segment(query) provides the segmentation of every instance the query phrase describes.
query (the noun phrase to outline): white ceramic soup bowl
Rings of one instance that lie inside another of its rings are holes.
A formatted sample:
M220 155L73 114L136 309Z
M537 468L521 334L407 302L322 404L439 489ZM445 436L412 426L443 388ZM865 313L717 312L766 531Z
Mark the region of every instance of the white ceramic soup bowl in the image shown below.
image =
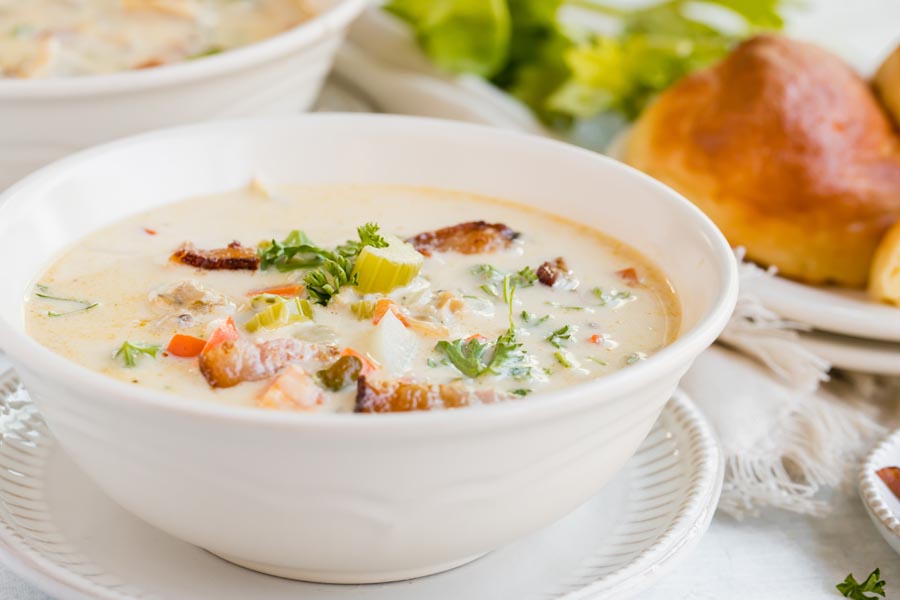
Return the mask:
M0 190L35 169L74 151L106 141L159 128L213 119L295 113L307 109L315 99L350 23L366 7L366 0L306 0L317 16L280 35L210 57L156 68L82 77L25 80L0 78Z
M633 454L692 361L717 337L732 312L737 292L736 265L726 240L700 211L665 186L611 159L555 141L455 122L369 115L311 115L199 125L143 135L77 154L39 171L7 191L0 212L0 254L7 256L0 298L0 341L62 447L107 494L131 512L168 533L250 568L293 578L325 582L376 582L421 576L456 566L557 520L596 493ZM397 183L464 190L511 199L550 210L598 228L637 247L661 266L681 296L684 328L676 342L645 361L595 381L503 404L442 412L372 415L292 414L216 405L122 383L68 361L37 344L25 332L22 307L33 281L58 253L90 232L132 214L188 197L242 187L258 172L274 183Z

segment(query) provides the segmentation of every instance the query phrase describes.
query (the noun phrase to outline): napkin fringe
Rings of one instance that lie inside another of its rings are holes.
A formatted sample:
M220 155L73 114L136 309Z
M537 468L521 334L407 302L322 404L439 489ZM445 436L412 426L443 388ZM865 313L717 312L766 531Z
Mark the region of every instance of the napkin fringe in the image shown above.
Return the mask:
M745 249L740 247L735 250L741 283L741 290L733 316L719 338L720 342L761 362L782 380L796 390L809 393L818 389L819 385L829 379L828 372L831 366L828 362L797 343L798 337L797 331L805 331L810 329L809 325L785 319L766 307L752 292L752 281L773 276L776 271L773 267L765 270L752 263L744 261Z
M836 487L850 479L859 457L872 442L884 434L885 429L877 421L872 407L856 402L847 402L831 394L821 392L817 395L804 395L797 399L795 406L778 425L767 443L758 446L747 452L726 457L726 475L719 507L725 512L740 520L749 515L757 515L760 507L774 507L802 514L821 517L830 511L829 503L816 498L823 487Z

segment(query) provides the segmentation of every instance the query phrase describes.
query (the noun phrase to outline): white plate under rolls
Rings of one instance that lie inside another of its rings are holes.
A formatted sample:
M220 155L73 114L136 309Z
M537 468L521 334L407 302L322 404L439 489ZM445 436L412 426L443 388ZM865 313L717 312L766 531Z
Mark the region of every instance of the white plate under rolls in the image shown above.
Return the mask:
M61 451L11 370L0 376L0 561L59 600L213 599L220 600L339 600L363 597L369 600L454 599L536 599L626 598L647 588L693 549L709 526L721 489L723 465L718 445L705 419L681 392L674 396L640 449L608 487L575 512L547 528L464 567L445 573L407 582L361 586L331 586L290 581L245 570L158 531L134 517L105 497Z

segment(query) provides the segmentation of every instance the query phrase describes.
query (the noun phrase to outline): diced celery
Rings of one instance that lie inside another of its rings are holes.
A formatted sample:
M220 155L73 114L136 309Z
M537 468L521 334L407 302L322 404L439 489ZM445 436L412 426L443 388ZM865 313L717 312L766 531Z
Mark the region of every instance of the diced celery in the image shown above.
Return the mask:
M387 247L377 248L370 246L365 246L361 251L355 263L354 274L358 277L357 288L362 294L375 293L388 293L397 288L407 285L418 275L423 263L423 257L415 248L394 236L387 235L383 237L388 243Z
M266 297L265 304L269 306L255 315L245 324L245 328L252 333L262 328L269 329L276 329L291 324L311 320L313 316L311 305L308 300L299 298L287 299L276 297L277 301L271 302ZM262 297L258 295L254 300Z

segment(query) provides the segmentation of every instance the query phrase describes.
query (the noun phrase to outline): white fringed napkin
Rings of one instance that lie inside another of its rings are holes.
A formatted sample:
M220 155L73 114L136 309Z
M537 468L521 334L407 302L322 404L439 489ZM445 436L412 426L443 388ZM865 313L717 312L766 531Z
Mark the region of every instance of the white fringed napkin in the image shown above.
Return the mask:
M764 507L777 507L805 514L823 515L829 507L817 497L822 488L841 485L863 451L885 431L877 416L876 401L888 397L900 397L900 382L851 373L829 382L829 364L797 343L797 331L808 329L802 324L787 321L765 308L752 292L754 280L775 275L743 261L740 253L742 286L737 308L718 344L702 355L681 384L706 414L720 436L727 466L720 507L739 519ZM348 44L340 51L336 65L338 76L357 88L384 111L455 119L549 135L521 105L476 78L450 76L435 69L421 54L407 31L374 9L364 14L351 31Z

